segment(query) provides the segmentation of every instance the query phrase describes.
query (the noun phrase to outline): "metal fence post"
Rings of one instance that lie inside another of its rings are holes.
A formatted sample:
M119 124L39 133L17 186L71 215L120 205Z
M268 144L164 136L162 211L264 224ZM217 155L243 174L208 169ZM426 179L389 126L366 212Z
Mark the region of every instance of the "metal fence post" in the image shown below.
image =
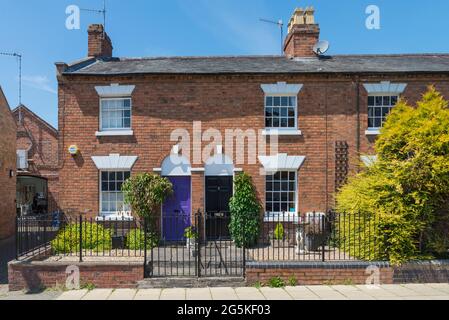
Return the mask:
M325 226L326 228L325 222L326 224L325 218L326 217L322 215L321 218L321 225L322 231L321 229L322 234L326 235ZM323 241L322 248L322 262L325 262L325 248L327 240L327 236Z
M201 243L202 231L203 231L201 227L201 213L202 212L198 211L197 216L197 228L198 228L197 232L198 236L197 244L198 248L196 258L197 259L196 263L197 273L197 277L200 278L201 276Z
M82 244L83 246L82 239L82 234L83 230L82 223L82 215L80 215L79 218L79 225L80 223L79 231L80 229L79 238L79 256L80 254L79 262L83 262L83 260L82 253L83 255L82 248Z
M243 262L242 269L244 279L246 276L246 250L245 241L246 219L244 215L243 219L242 230L242 238L243 240L242 245L243 255L243 259L242 264Z
M19 257L19 218L16 214L15 227L15 257L17 261Z
M146 278L147 262L147 219L148 218L144 217L144 226L143 224L144 232L143 230L144 236L144 268L143 273L144 271L144 278Z

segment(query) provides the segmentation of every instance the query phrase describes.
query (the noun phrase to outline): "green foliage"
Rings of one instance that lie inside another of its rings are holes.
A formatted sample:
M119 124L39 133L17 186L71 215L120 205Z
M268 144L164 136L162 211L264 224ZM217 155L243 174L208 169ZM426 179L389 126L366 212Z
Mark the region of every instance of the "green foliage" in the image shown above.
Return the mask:
M198 233L196 231L195 227L191 226L187 228L186 228L184 232L184 237L188 239L197 239L198 237Z
M285 283L283 279L279 277L273 277L275 278L271 278L268 282L268 286L271 288L283 288L285 287Z
M299 281L295 278L297 277L292 276L290 277L289 277L288 281L288 285L292 287L297 286L298 282Z
M121 186L125 196L125 202L131 205L133 211L143 218L153 217L158 213L158 208L166 199L172 195L173 189L171 182L169 180L158 175L143 173L131 177Z
M96 287L96 285L92 283L85 283L81 285L80 288L81 289L85 289L89 291L91 291L95 289Z
M257 281L254 285L255 288L259 289L264 285L259 281Z
M361 212L377 219L368 220L371 225L363 225L360 221L352 228L361 235L367 227L375 227L376 233L363 242L379 256L374 258L385 258L395 265L430 254L437 247L439 252L448 251L448 233L439 233L440 238L435 241L434 230L448 218L449 180L449 116L448 103L432 86L418 103L416 108L408 105L405 101L401 101L392 110L375 144L375 148L378 158L376 162L352 177L336 196L338 211L353 214ZM350 255L354 254L354 248L350 248Z
M126 246L131 250L144 250L145 246L145 235L143 230L139 229L132 229L128 234L126 240ZM147 249L151 249L157 247L159 243L159 239L158 235L154 232L147 232L146 237L147 244Z
M230 203L231 219L229 227L231 235L237 247L252 247L256 242L260 232L260 221L261 205L257 198L255 189L250 176L245 173L243 173L236 176L234 184L235 188L234 196L231 198Z
M70 253L79 251L80 247L80 231L82 235L82 249L97 251L110 250L112 246L112 234L111 230L106 229L102 226L96 223L82 222L82 230L80 230L80 223L74 224L69 224L59 231L55 239L51 241L52 250L56 253Z
M282 223L278 223L275 228L274 233L274 239L277 240L283 240L284 238L284 227Z

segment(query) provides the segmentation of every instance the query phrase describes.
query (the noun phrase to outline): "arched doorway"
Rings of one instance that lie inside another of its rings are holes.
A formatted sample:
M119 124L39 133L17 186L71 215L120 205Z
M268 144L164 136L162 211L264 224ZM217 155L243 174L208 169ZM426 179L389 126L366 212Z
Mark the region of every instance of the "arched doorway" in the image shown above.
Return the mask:
M206 221L206 235L209 239L224 238L229 238L229 233L230 214L229 203L233 193L233 188L234 166L232 160L225 155L220 154L212 157L206 161L205 168L205 202L207 218Z
M173 186L173 195L165 201L162 207L162 231L163 239L167 241L184 241L184 230L191 225L191 166L189 160L185 157L173 154L163 161L161 169L161 175L169 179Z

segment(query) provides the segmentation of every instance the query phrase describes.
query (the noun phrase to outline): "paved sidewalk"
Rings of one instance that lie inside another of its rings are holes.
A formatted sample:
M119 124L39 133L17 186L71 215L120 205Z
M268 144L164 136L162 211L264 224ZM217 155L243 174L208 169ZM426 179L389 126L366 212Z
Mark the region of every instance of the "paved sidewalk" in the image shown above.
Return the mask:
M139 290L133 289L102 289L70 291L63 292L49 291L34 295L17 292L7 292L5 287L0 287L0 299L15 300L33 299L40 300L50 299L63 300L449 300L449 284L408 284L404 285L384 285L376 287L360 285L356 286L309 286L278 288L270 288L266 287L258 288L251 287L233 288L204 288L186 289L182 288L168 289L143 289Z

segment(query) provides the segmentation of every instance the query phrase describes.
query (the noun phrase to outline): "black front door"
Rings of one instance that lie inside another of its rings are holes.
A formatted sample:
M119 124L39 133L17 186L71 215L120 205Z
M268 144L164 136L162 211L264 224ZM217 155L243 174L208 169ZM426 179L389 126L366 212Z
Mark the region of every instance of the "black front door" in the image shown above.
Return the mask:
M208 239L225 239L230 237L229 230L230 217L229 202L233 194L233 176L210 176L206 178L206 235Z

